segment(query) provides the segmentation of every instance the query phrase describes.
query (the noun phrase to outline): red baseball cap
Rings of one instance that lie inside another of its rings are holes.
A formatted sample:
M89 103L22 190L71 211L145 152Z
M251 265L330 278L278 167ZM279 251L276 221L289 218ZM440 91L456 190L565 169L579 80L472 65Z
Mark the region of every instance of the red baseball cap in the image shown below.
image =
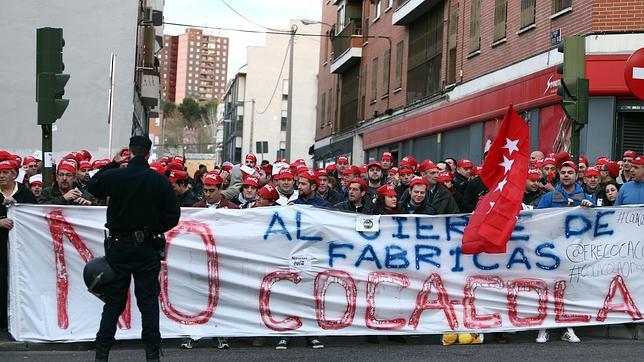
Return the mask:
M150 164L150 168L155 170L158 173L162 175L165 175L166 169L161 162L153 162L151 163Z
M182 164L178 162L172 161L167 164L166 167L167 170L179 170L179 171L183 170L183 166Z
M625 157L636 158L637 156L636 152L631 150L628 150L624 152L623 157Z
M253 162L257 162L257 159L255 155L253 154L247 154L245 158L245 160L249 160Z
M394 187L388 184L387 184L380 187L376 190L377 195L382 196L391 196L389 197L397 196L397 194Z
M632 163L636 165L644 165L644 156L639 156L635 158Z
M348 157L344 156L338 156L336 159L336 163L343 163L348 164L349 160L348 161Z
M79 163L79 170L82 169L90 169L92 168L90 162L86 160L84 160Z
M31 163L37 163L38 161L37 159L31 156L26 156L28 157L25 157L22 164L25 165L27 165Z
M81 153L86 161L90 161L92 157L91 153L87 150L82 150Z
M328 172L324 169L317 169L316 171L318 178L321 177L328 177Z
M161 162L165 164L166 164L171 162L171 157L167 155L161 158Z
M330 164L326 166L325 170L330 173L331 172L336 170L336 165L334 164Z
M73 174L77 173L77 164L75 160L73 159L63 159L57 166L57 170L63 170L71 172Z
M308 170L297 174L299 175L298 176L306 179L314 183L319 186L319 179L317 175L314 171L313 171Z
M462 159L457 161L457 167L461 167L464 168L466 167L473 168L474 165L473 164L470 160L464 159Z
M393 160L392 154L389 152L384 152L381 156L381 160Z
M263 198L274 202L278 200L280 196L274 185L273 185L269 183L269 184L264 185L263 187L258 190L258 195Z
M421 172L425 172L423 171L434 169L438 169L438 166L437 166L429 160L424 160L418 167L418 171Z
M349 182L349 185L355 183L359 184L362 191L366 191L368 189L368 185L367 184L362 178L356 177Z
M206 173L208 174L204 175L203 182L204 185L215 186L222 185L223 181L222 177L218 174L214 173Z
M42 174L38 174L31 176L29 179L29 184L32 185L41 185L43 184L42 179Z
M421 177L414 177L411 181L409 187L411 188L416 185L421 185L428 186L428 183Z
M0 161L0 170L16 170L17 173L19 168L20 167L18 163L13 160L10 160L6 159L2 161Z
M564 161L559 168L567 167L571 167L572 168L576 171L578 170L578 167L574 162L570 161Z
M438 182L440 183L444 183L448 181L452 181L453 179L453 178L452 174L448 171L441 171L439 174Z
M183 165L185 160L184 159L182 156L178 155L173 157L172 161L175 162L179 163Z
M531 168L533 169L529 169L528 172L527 178L530 180L536 181L541 179L542 178L542 174L540 170L535 168Z
M543 159L542 164L544 166L549 165L556 166L557 164L555 159L550 157L548 157Z
M275 175L273 177L274 180L287 179L294 179L294 177L289 168L283 168Z
M413 174L413 169L411 167L407 166L404 166L400 168L398 173L400 174L398 175Z
M381 170L383 169L381 163L377 161L373 161L367 165L367 170L371 168L372 167L377 167L381 169Z
M585 170L584 175L585 176L600 176L600 172L598 168L594 167L589 167Z
M392 167L388 170L388 174L391 175L399 174L397 173L399 172L398 168L394 167Z
M169 181L172 183L183 180L187 180L188 176L187 172L179 170L172 170L169 177ZM205 177L204 179L204 185L205 183Z
M250 176L243 180L242 186L243 185L249 185L258 188L260 183L258 178L254 176Z

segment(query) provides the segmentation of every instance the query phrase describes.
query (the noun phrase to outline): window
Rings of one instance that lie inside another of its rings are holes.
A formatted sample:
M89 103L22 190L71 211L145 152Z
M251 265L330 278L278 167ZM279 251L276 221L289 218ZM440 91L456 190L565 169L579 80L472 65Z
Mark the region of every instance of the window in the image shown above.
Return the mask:
M404 45L404 41L400 41L396 46L396 61L395 76L395 80L394 89L398 89L402 87L402 79L403 59Z
M378 58L374 58L372 61L371 82L371 100L372 102L376 101L377 97L377 86L378 64Z
M496 0L495 3L494 28L494 32L493 41L495 42L500 40L506 37L506 30L507 8L507 0Z
M326 113L325 115L326 109L326 92L323 92L321 100L320 109L320 128L324 128L324 127L326 123Z
M337 16L336 25L337 23L336 31L336 35L338 34L344 29L345 25L345 5L343 1L342 3L338 3L337 8Z
M286 131L287 129L287 122L288 120L287 115L287 111L285 110L283 110L281 116L280 131Z
M192 83L192 79L189 79L188 82L190 85Z
M438 6L430 10L428 14L409 24L409 42L407 46L408 59L407 60L407 83L406 87L408 104L424 99L440 92L443 81L441 74L443 42L443 7Z
M390 70L390 65L391 51L389 48L385 53L383 59L383 96L385 96L389 94L389 90Z
M572 6L572 0L553 0L552 3L553 14L559 12Z
M449 19L448 51L448 61L447 68L448 66L447 77L447 84L456 84L457 41L458 35L458 25L459 11L458 2L452 7L450 8Z
M375 21L380 17L381 13L381 0L375 0L374 9L375 7L375 14L374 21Z
M328 92L328 100L327 104L328 108L327 115L327 124L330 126L334 121L335 123L335 117L332 106L332 96L333 88L330 88Z
M520 27L522 29L534 24L535 22L535 0L521 0Z
M480 12L481 6L481 0L472 0L471 4L470 13L470 28L469 51L471 53L480 50L480 20L481 16Z

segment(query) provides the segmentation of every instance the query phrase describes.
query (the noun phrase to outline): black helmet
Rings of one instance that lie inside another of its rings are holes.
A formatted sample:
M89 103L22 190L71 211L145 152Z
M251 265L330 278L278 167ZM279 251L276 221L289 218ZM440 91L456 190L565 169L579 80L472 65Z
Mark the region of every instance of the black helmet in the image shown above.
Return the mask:
M86 285L89 291L100 299L105 302L106 285L114 280L114 272L105 257L99 257L91 260L85 265L83 272L83 277Z

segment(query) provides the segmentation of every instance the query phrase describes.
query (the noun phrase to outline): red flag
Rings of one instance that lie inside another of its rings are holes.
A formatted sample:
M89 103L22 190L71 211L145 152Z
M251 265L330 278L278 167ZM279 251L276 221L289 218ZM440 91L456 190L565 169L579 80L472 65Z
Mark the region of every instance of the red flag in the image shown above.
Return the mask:
M527 175L530 147L528 126L510 104L499 131L489 150L480 176L489 191L474 211L464 232L462 243L462 250L464 254L491 253L505 253L507 243L515 226L518 214L521 208Z

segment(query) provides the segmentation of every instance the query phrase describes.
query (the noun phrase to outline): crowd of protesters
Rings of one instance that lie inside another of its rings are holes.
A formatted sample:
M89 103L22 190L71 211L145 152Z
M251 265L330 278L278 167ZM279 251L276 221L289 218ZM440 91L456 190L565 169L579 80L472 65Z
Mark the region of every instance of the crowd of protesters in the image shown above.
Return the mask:
M284 159L258 164L256 155L247 154L243 163L235 165L225 162L211 170L202 164L192 176L188 174L183 156L166 156L148 166L167 177L183 207L197 207L242 209L256 207L302 204L366 214L424 214L433 215L472 212L487 189L479 177L482 167L466 159L457 160L451 157L436 163L427 159L419 162L411 155L405 156L396 166L391 153L383 152L380 160L361 166L350 164L348 156L340 156L325 168L310 169L304 160L297 160L290 163ZM582 156L577 165L566 152L546 155L535 150L530 156L530 166L525 187L524 208L544 208L574 206L606 206L630 204L644 204L644 158L633 151L625 151L621 160L615 161L605 157L598 157L592 164ZM110 163L109 159L94 160L88 151L68 153L57 165L52 186L44 188L41 173L42 161L34 156L22 157L0 150L0 288L2 292L0 311L0 327L7 328L7 233L13 226L13 221L7 217L7 206L16 203L32 203L66 205L106 205L108 200L97 199L84 189L93 173ZM580 342L570 327L561 337L567 342ZM308 342L312 348L324 348L317 337L309 337ZM280 337L276 349L288 349L289 339ZM548 332L541 330L536 341L544 344L548 339ZM226 338L217 338L218 348L230 348ZM193 340L186 340L181 348L192 348ZM253 344L261 345L264 339L256 338ZM506 341L504 335L498 335L500 341ZM119 166L127 167L127 160ZM370 342L378 341L371 337Z

